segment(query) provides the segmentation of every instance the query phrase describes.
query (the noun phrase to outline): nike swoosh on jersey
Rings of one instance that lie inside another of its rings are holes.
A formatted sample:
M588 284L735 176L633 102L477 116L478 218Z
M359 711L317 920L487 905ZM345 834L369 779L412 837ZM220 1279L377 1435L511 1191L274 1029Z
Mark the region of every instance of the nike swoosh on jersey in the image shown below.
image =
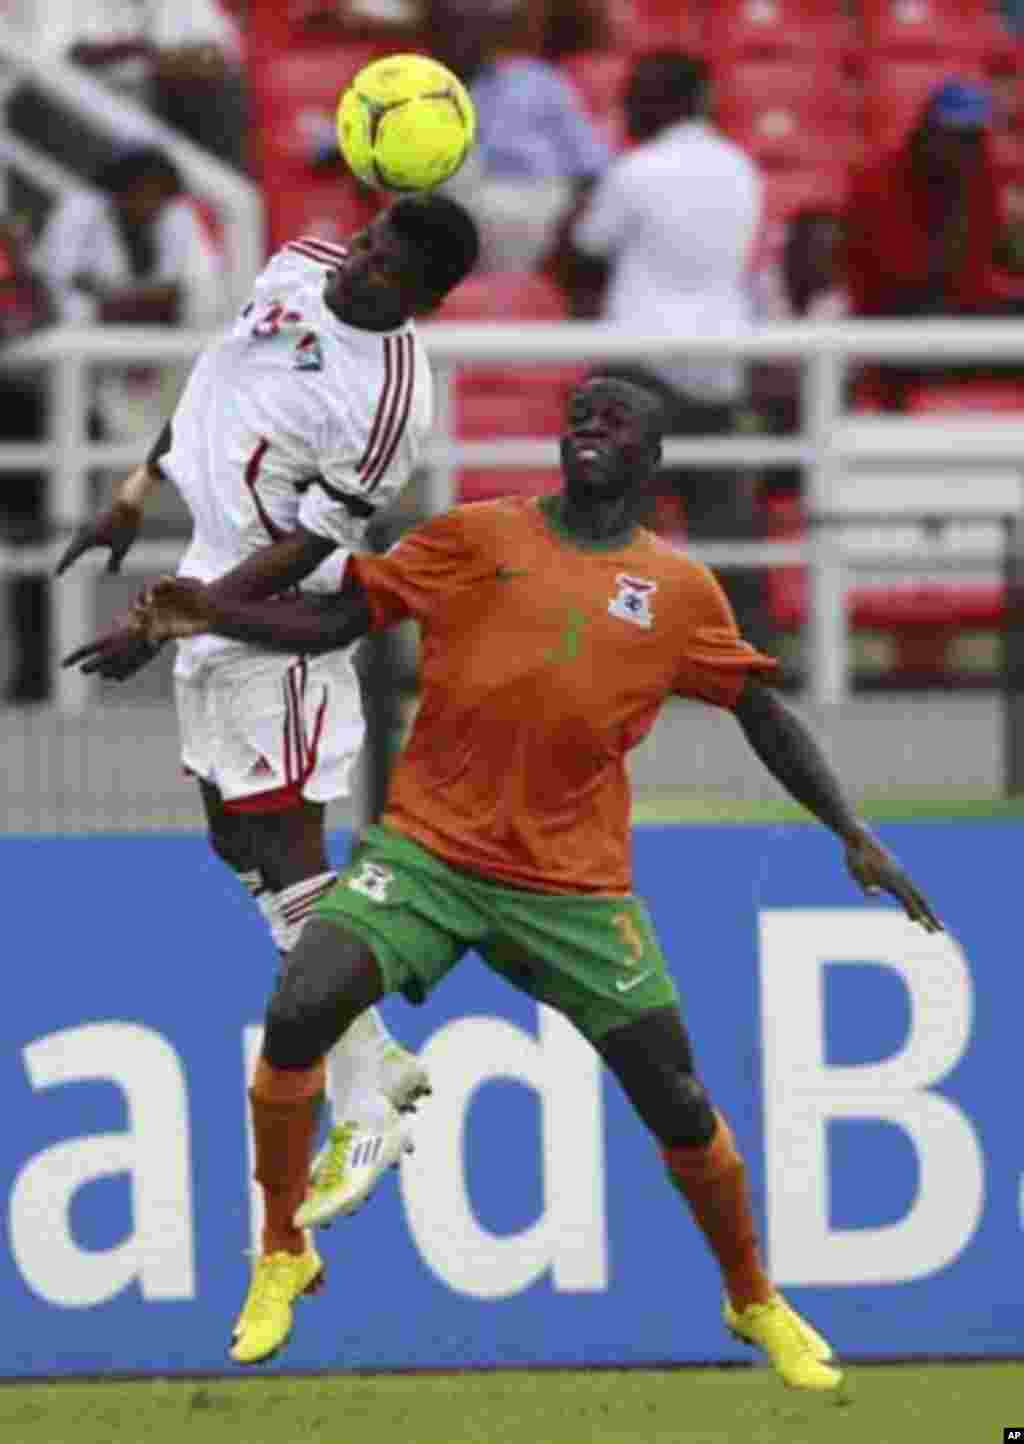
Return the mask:
M495 573L496 579L501 581L524 577L530 574L526 569L518 569L501 566L497 566Z
M626 993L634 989L650 976L650 969L641 974L628 980L616 979L615 985L618 992L622 993Z

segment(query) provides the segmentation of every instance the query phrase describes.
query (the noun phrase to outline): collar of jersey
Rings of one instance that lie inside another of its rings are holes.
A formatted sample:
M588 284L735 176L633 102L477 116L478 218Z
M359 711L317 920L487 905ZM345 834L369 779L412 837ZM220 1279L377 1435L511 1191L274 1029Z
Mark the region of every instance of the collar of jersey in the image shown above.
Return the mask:
M627 528L611 537L600 539L583 538L568 529L563 523L559 514L560 497L557 493L539 498L537 505L548 527L556 533L560 539L568 543L575 548L586 551L613 551L622 550L632 542L637 530L637 523L630 523Z

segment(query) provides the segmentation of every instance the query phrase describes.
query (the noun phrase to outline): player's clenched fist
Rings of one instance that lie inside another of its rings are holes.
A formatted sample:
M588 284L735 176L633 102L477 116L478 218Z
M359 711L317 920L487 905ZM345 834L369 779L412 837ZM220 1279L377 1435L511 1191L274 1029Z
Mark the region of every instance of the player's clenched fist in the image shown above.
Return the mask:
M140 627L151 643L194 636L206 630L211 616L207 590L201 582L186 578L163 577L145 593L136 605L133 613Z

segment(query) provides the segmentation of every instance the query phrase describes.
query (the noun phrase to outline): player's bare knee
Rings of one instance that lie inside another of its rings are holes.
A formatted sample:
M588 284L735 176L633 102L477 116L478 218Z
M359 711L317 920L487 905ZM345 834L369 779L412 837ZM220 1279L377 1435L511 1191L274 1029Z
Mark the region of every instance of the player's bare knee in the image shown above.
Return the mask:
M330 1050L354 1019L381 996L380 973L364 942L331 923L314 916L305 925L267 1008L264 1054L274 1066L289 1068L309 1067Z
M675 1105L666 1123L665 1135L660 1135L660 1141L669 1146L705 1147L712 1141L717 1127L717 1120L706 1090L698 1078L692 1074L680 1074L675 1081Z

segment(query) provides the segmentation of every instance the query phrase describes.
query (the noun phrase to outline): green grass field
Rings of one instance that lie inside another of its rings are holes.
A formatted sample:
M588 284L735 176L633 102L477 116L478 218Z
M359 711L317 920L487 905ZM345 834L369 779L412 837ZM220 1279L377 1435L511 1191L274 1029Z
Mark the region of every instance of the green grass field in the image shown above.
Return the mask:
M786 799L744 800L694 790L659 788L635 790L633 820L639 823L741 823L815 822L813 818L797 804ZM858 810L871 821L986 819L1024 818L1024 797L981 797L950 790L945 792L868 796L858 800Z
M851 1399L845 1404L786 1392L766 1369L644 1371L581 1373L500 1373L441 1376L78 1383L0 1387L0 1438L7 1444L297 1444L513 1444L819 1444L1001 1444L1004 1425L1024 1425L1024 1364L874 1366L851 1370Z

